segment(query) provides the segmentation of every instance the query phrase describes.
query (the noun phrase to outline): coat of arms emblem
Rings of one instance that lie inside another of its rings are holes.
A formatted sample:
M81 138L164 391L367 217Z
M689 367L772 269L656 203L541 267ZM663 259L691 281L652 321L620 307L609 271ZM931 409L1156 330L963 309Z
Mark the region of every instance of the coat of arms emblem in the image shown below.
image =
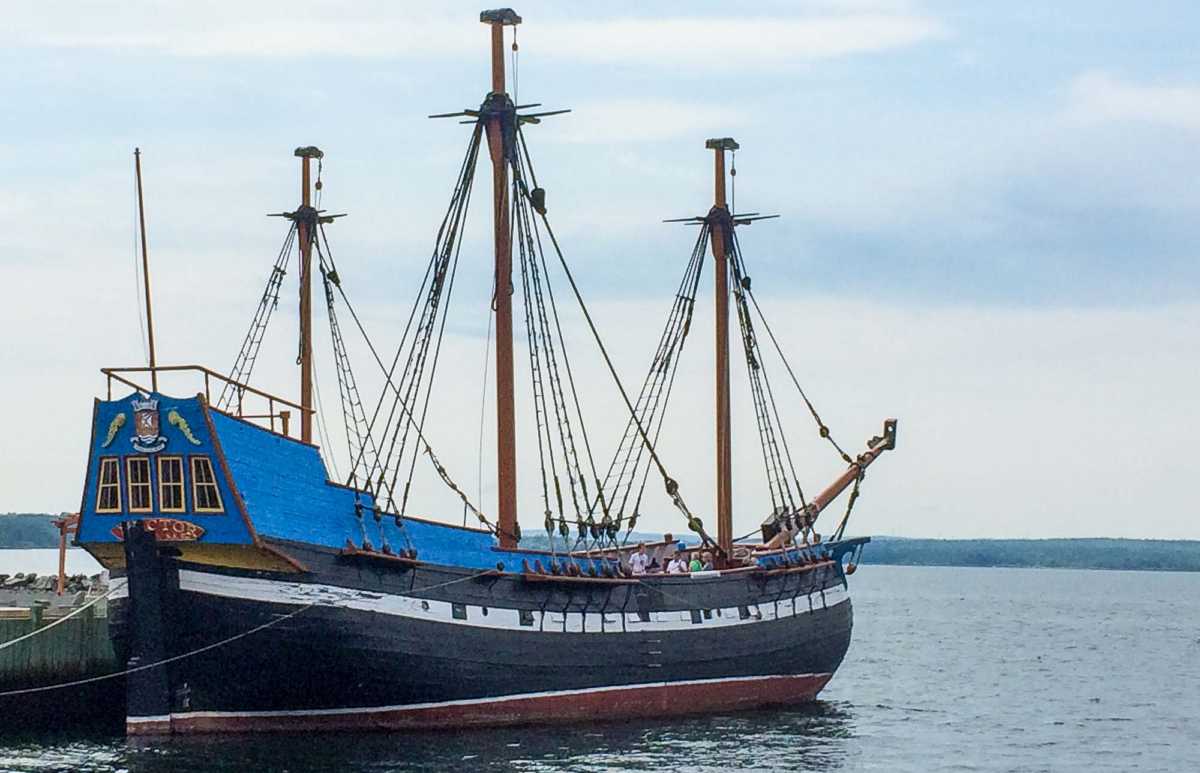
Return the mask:
M135 436L130 440L135 450L144 453L153 453L161 450L167 445L167 437L160 435L160 422L157 399L140 400L135 398L132 402L134 417L134 426Z

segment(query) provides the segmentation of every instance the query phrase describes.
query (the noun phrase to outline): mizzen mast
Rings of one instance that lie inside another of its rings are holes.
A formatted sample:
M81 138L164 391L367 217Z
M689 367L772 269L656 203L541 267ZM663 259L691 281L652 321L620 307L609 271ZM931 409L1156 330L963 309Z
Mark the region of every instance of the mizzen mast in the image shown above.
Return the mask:
M301 204L295 213L301 257L299 318L300 340L298 363L300 367L301 419L301 441L312 444L313 416L312 282L312 242L314 238L317 212L311 203L311 159L323 159L323 152L313 145L295 149L294 156L301 158Z
M145 298L147 332L148 344L148 358L151 377L152 392L158 390L155 343L152 312L151 291L148 262L148 252L144 211L144 202L139 148L135 148L135 170L138 204L139 227L140 231L144 294Z
M729 278L730 270L726 246L733 224L726 200L725 150L735 151L740 147L734 139L726 137L706 140L705 147L714 151L715 170L714 189L714 204L708 216L711 230L711 248L714 259L715 338L716 492L717 544L724 555L730 555L733 540L732 519L732 497L729 338Z
M516 438L514 398L512 296L512 251L507 150L513 149L513 143L506 140L506 134L515 132L515 109L505 90L504 27L521 24L521 16L507 8L480 12L480 21L491 26L491 89L483 109L487 139L493 168L493 204L495 269L496 361L498 501L497 515L500 548L511 548L517 545Z

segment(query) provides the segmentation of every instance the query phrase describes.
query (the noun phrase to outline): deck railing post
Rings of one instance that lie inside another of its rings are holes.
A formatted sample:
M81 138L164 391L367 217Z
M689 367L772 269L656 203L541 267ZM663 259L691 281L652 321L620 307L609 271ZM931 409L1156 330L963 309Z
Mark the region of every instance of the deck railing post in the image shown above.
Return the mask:
M290 411L283 410L285 411L280 411L280 416L282 424L282 434L290 437L289 427Z

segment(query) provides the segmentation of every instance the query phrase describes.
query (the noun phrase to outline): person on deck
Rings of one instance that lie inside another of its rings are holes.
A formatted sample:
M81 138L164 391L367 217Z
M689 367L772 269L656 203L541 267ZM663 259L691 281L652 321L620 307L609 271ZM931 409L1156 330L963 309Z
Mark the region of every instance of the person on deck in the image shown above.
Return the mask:
M642 575L646 574L649 567L651 559L646 550L645 543L639 543L637 552L631 555L628 562L632 575Z
M689 572L696 572L703 571L703 564L700 559L700 554L697 552L692 552L689 564Z
M702 571L713 571L715 568L712 558L712 554L708 552L704 552L702 558L703 565L702 567Z
M680 553L676 553L668 564L666 570L668 574L680 574L688 572L688 564L686 558L686 554Z

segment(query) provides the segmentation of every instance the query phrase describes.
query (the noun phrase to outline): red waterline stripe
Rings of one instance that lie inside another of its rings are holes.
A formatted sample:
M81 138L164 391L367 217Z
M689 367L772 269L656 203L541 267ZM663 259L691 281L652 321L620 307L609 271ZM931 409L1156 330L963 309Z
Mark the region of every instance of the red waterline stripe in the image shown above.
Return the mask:
M265 712L201 712L174 714L168 720L158 717L143 720L128 718L126 731L131 736L169 733L282 732L333 730L400 730L571 723L598 719L659 718L797 704L812 701L833 675L827 673L706 680L601 688L451 702L375 708Z

